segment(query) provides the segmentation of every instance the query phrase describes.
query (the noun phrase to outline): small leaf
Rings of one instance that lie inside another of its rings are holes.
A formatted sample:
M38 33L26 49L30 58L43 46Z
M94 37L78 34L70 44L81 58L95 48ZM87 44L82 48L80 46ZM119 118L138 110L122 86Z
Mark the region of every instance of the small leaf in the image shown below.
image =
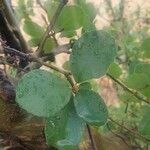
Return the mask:
M71 94L71 91L68 85L65 81L53 74L44 70L36 69L24 75L17 85L16 94L16 100L19 105L24 109L33 114L39 116L49 117L52 116L58 112L69 102Z
M118 67L120 66L115 63L112 63L109 67L107 73L108 73L114 77L116 78L120 78L119 77L122 73L122 71L120 67Z
M82 82L86 80L94 78L98 78L106 74L108 68L111 63L113 62L116 55L116 51L117 47L113 38L106 32L102 31L104 30L95 31L88 32L82 35L83 36L76 41L75 42L72 49L72 53L70 57L70 62L71 70L73 74L76 81L78 82Z
M81 138L82 138L85 126L85 122L80 118L78 116L75 111L74 107L70 102L64 109L59 112L56 116L52 118L48 118L46 123L45 130L46 139L48 144L52 145L60 150L75 150L80 142Z
M36 38L31 38L28 42L29 46L33 47L37 47L40 41L40 39L35 37Z
M69 61L67 61L63 64L63 68L67 70L70 70L70 65Z
M75 5L71 5L73 6L65 6L62 11L60 15L57 20L56 27L60 29L64 29L64 32L66 36L67 32L70 34L74 33L74 29L75 30L83 26L84 20L84 16L85 18L83 10L79 7Z
M42 34L43 36L44 30L44 29L36 23L32 21L32 20L28 18L29 19L25 19L23 28L25 32L33 38L41 39Z
M150 107L147 107L145 110L144 116L143 117L139 125L139 130L143 135L147 135L150 136L150 116L149 118L150 111Z
M44 53L46 54L50 53L52 49L56 46L56 44L53 38L48 38L45 43L45 44L43 48Z
M57 9L60 2L60 0L46 0L43 5L43 6L47 12L48 18L50 22L55 13ZM41 0L41 2L42 2L42 1Z
M150 58L150 38L148 38L144 40L141 45L141 48L144 52L144 56L148 58Z
M89 90L93 88L92 87L90 83L89 82L85 82L80 84L80 89L85 89Z
M76 4L80 7L81 7L87 17L90 21L93 21L95 18L97 14L97 11L93 4L94 3L88 3L84 0L79 0L81 1L77 1Z
M96 93L90 90L81 89L75 96L74 101L75 107L78 115L86 121L86 122L91 124L92 125L100 126L105 124L107 120L108 116L108 113L107 108L101 97Z
M144 73L148 75L150 78L150 64L142 63L143 64L139 64L135 67L135 71L133 72L138 73Z
M130 75L129 75L126 80L125 82L128 87L129 85L129 87L134 89L141 90L148 86L149 86L150 81L148 75L143 73L134 73Z

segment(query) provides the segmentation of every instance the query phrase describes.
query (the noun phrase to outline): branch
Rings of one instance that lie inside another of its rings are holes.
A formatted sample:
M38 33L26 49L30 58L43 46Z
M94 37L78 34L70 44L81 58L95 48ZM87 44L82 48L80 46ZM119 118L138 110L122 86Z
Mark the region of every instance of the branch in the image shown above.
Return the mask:
M1 5L2 3L3 8L2 10L5 15L7 20L9 24L12 28L16 37L18 38L22 48L23 51L27 53L30 52L27 44L25 40L22 35L17 22L13 12L9 4L9 1L7 0L0 0Z
M144 136L140 134L140 133L128 128L125 126L119 123L110 117L109 116L109 120L112 122L113 122L120 127L128 131L130 132L128 133L130 133L135 137L142 139L146 141L149 141L150 143L150 138Z
M97 150L97 147L96 147L94 139L92 133L90 126L87 124L86 123L88 134L89 134L89 138L91 142L91 144L92 150Z
M148 104L150 104L150 100L142 94L139 92L133 89L129 88L123 83L119 80L115 78L109 74L107 73L106 75L108 76L122 87L122 88L130 93L138 99Z
M38 48L36 52L37 57L39 55L40 55L44 45L46 41L46 40L49 36L50 31L52 30L57 20L57 19L59 16L64 6L67 4L68 0L61 0L61 1L56 11L56 12L52 18L52 20L51 20L49 25L46 30L46 31L43 36Z

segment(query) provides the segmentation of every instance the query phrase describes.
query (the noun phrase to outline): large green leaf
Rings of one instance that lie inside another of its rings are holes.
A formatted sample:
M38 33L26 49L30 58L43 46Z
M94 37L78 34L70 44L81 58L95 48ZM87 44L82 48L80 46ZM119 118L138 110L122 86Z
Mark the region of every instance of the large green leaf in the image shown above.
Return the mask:
M16 96L16 100L19 105L24 109L28 111L28 112L38 116L43 116L47 117L52 116L58 112L69 102L71 94L71 91L68 85L65 81L54 74L51 73L43 70L37 69L36 69L24 75L17 85Z
M93 91L89 90L81 89L75 96L74 101L75 107L78 115L86 121L86 122L91 124L92 125L100 126L105 124L107 120L108 116L108 113L107 108L104 102L100 96L101 95L99 95Z
M106 74L108 68L111 63L113 62L116 55L116 45L114 39L106 32L102 31L104 30L95 31L88 32L82 35L82 37L74 43L72 50L72 53L70 58L70 62L71 70L77 82L81 82L86 80L94 78L98 78Z
M46 123L45 130L46 139L48 144L52 145L60 150L75 150L80 142L81 138L82 138L85 126L85 122L79 117L78 116L75 111L74 106L71 106L73 105L69 103L65 108L54 117L52 118L48 118Z
M147 107L145 110L145 111L144 115L141 121L139 126L139 130L142 134L150 136L150 119L149 115L150 111L150 107Z

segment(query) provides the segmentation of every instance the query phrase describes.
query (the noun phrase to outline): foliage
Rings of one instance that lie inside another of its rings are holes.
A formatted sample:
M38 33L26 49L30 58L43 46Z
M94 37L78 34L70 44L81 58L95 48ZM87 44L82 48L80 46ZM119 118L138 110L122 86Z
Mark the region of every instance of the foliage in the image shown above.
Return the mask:
M16 90L16 101L18 105L28 113L45 119L45 129L44 131L47 143L60 150L75 150L80 143L86 130L87 125L98 128L105 133L106 129L106 126L110 124L109 131L114 130L119 130L123 135L125 132L126 126L133 129L140 134L144 140L150 137L150 121L149 116L150 108L145 102L150 103L150 65L149 61L150 53L150 39L144 29L142 29L140 34L132 30L132 23L128 20L118 15L121 10L122 5L119 6L120 9L116 8L112 14L113 20L111 20L110 26L100 30L96 28L94 20L97 14L97 10L95 9L94 5L83 0L79 1L77 0L71 5L65 4L59 14L57 14L58 8L61 8L60 1L50 0L42 1L38 0L38 5L42 8L45 14L43 16L45 24L43 25L31 18L36 14L32 9L36 1L25 1L19 0L16 12L18 19L18 21L23 22L23 31L30 37L28 43L31 48L37 48L38 52L41 43L44 42L41 47L42 55L35 53L32 55L25 55L29 63L32 62L49 67L47 71L37 67L36 69L26 70L23 76L19 79ZM94 80L107 75L119 84L121 79L124 84L120 84L122 87L116 85L118 94L120 100L119 107L107 107L102 97L98 94ZM62 69L52 64L45 56L49 56L59 45L57 39L58 36L69 39L71 52L69 61L64 64ZM121 130L117 123L115 126L111 120L112 115L117 121L122 122L121 126L125 127L123 131ZM132 141L137 142L135 138L132 138ZM110 8L112 3L107 3ZM55 25L51 27L51 23ZM54 20L53 16L57 17ZM130 138L134 136L132 134ZM47 35L47 30L49 31Z

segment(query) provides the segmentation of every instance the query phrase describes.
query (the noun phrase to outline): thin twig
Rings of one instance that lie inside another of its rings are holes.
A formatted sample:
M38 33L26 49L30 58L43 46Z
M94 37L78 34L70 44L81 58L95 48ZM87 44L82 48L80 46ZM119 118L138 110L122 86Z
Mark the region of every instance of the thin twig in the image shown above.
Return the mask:
M119 80L115 78L111 75L107 73L107 77L108 76L122 87L123 87L123 89L127 91L133 95L138 99L148 104L150 104L150 100L142 94L139 92L126 86L126 85Z
M30 61L36 62L41 65L43 65L50 68L63 74L67 77L68 81L69 81L71 82L71 86L72 85L72 81L69 80L71 80L68 76L72 74L70 72L60 68L52 64L44 63L46 62L42 61L42 59L37 57L32 54L27 54L16 50L16 49L4 46L3 45L3 50L7 53L19 56L19 57L24 58Z
M134 136L134 137L142 139L146 141L150 142L150 138L144 136L140 134L140 133L128 128L125 126L119 123L110 117L109 118L110 122L111 121L120 127L128 131L130 131L128 132Z
M88 130L89 137L91 144L92 150L97 150L97 148L95 144L94 139L92 135L91 129L89 125L87 123L86 127L87 125L87 132Z
M112 1L111 0L107 0L105 1L107 5L111 12L113 19L114 21L116 19L116 15L113 8L112 3Z
M67 4L68 0L61 0L61 1L56 11L56 12L52 18L52 19L49 25L46 30L46 31L43 36L38 48L36 52L37 57L39 55L40 55L44 45L46 41L49 36L50 31L52 30L57 20L57 19L59 16L64 6Z
M129 146L129 145L124 138L124 137L114 132L111 128L108 123L106 124L109 131L116 136L121 139L122 139L122 140L125 144Z

